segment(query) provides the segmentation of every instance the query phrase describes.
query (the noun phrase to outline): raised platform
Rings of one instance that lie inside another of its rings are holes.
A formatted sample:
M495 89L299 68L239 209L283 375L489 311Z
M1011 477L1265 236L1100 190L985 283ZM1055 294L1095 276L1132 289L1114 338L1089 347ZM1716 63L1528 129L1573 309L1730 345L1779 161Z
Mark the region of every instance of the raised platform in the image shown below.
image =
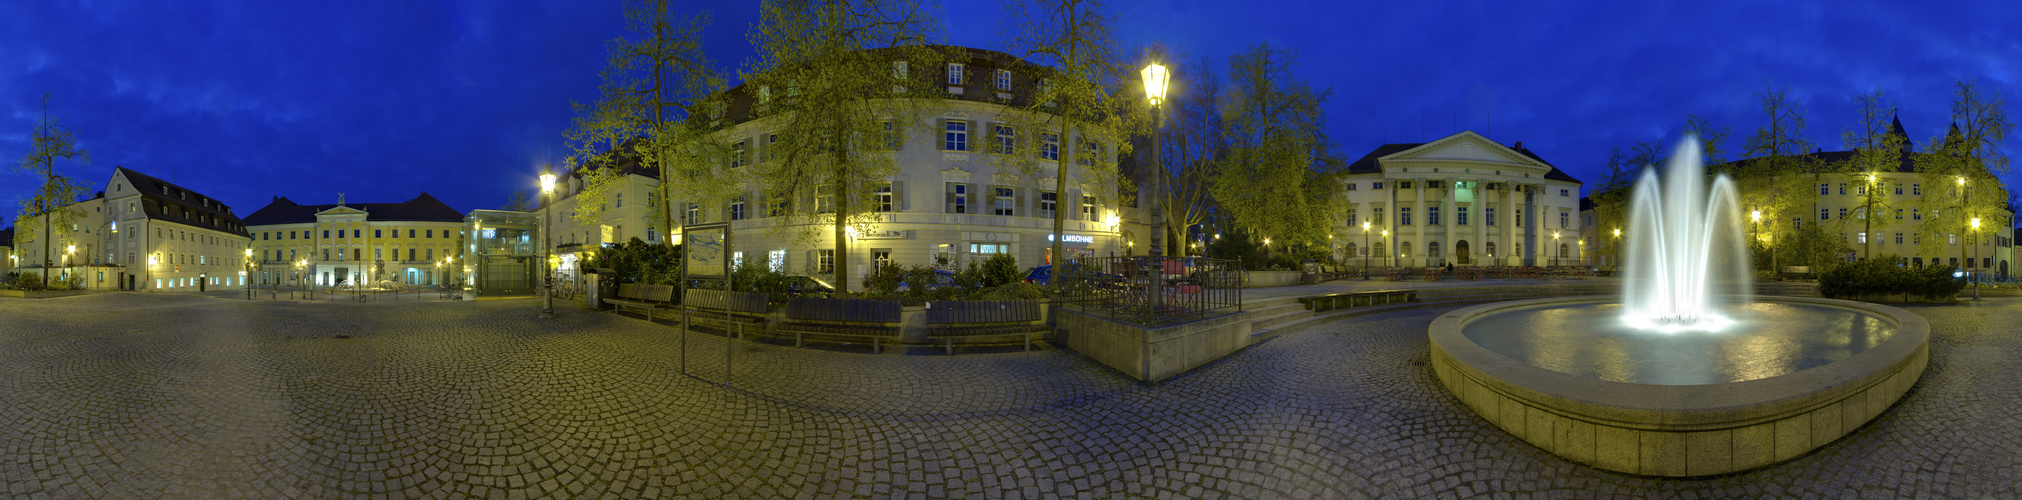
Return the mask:
M1867 303L1796 297L1765 297L1758 300L1824 305L1865 311L1895 322L1897 333L1876 347L1828 365L1768 378L1710 385L1655 385L1614 382L1559 373L1526 364L1482 347L1462 334L1463 326L1474 318L1505 309L1554 304L1609 301L1613 298L1571 297L1493 303L1459 309L1440 316L1429 327L1433 369L1441 384L1479 415L1518 438L1570 460L1613 471L1654 476L1704 476L1752 469L1798 457L1854 431L1896 402L1920 377L1927 366L1929 326L1921 316L1896 308Z
M1156 382L1179 374L1249 346L1252 342L1252 313L1236 312L1195 321L1153 328L1122 322L1063 308L1056 308L1051 311L1054 316L1057 340L1072 349L1141 381Z

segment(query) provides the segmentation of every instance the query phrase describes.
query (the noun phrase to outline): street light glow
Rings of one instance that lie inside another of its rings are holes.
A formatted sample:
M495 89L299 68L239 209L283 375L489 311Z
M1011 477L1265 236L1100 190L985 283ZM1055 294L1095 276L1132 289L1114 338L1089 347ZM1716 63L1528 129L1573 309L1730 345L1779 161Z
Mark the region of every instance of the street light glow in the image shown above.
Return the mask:
M1157 105L1164 99L1168 75L1166 67L1154 62L1149 64L1140 71L1145 87L1147 98L1153 106Z

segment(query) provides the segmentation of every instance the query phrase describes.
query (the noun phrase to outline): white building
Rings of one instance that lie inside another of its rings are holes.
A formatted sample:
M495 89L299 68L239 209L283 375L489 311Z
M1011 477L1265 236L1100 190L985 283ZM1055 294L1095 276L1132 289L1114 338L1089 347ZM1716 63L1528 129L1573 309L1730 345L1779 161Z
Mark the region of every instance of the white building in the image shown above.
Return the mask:
M250 242L243 225L230 206L195 191L118 166L100 196L65 207L82 215L69 227L55 229L59 244L50 248L57 266L70 266L61 271L83 278L87 288L152 291L207 291L242 289L246 281L245 254ZM22 267L40 267L42 245L32 240L16 242ZM34 219L17 221L22 224L41 223Z
M1383 145L1353 163L1341 177L1348 203L1347 214L1333 230L1336 258L1351 265L1419 267L1452 264L1458 266L1532 266L1573 265L1580 262L1581 228L1576 223L1582 184L1518 143L1505 146L1468 130L1427 143Z

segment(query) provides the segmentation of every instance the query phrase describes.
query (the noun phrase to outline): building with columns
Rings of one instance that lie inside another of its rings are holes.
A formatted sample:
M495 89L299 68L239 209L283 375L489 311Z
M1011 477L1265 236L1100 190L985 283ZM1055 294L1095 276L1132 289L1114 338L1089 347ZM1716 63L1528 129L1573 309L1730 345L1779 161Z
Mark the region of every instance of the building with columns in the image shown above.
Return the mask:
M451 258L458 255L464 215L424 192L409 201L394 203L346 203L340 193L336 204L301 205L285 197L275 197L268 205L246 217L253 258L259 263L254 282L261 285L298 285L327 286L358 282L378 284L384 282L423 286L442 283L452 267Z
M1430 142L1382 145L1350 165L1340 179L1349 207L1333 230L1335 258L1350 265L1418 267L1450 264L1458 266L1533 266L1576 265L1583 260L1581 229L1576 225L1582 184L1518 143L1504 146L1469 130Z

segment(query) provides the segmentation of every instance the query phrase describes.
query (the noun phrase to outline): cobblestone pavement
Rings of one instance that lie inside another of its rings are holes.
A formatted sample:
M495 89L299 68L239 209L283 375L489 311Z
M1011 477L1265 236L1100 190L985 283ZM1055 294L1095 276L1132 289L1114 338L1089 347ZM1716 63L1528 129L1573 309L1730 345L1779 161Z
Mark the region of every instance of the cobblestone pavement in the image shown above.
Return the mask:
M1161 384L1140 385L1068 350L941 355L933 348L880 355L737 341L726 373L724 337L695 334L683 345L675 328L630 317L565 309L557 321L535 320L533 301L380 303L241 301L211 297L122 293L42 300L0 300L0 497L123 498L979 497L1396 498L1402 497L1695 498L1735 497L2014 498L2022 481L2021 342L2014 327L2022 299L1989 299L1977 304L1909 308L1933 320L1932 368L1904 401L1852 435L1793 461L1752 472L1695 480L1661 480L1601 472L1558 459L1492 427L1439 389L1427 367L1426 325L1444 309L1397 312L1290 333Z

